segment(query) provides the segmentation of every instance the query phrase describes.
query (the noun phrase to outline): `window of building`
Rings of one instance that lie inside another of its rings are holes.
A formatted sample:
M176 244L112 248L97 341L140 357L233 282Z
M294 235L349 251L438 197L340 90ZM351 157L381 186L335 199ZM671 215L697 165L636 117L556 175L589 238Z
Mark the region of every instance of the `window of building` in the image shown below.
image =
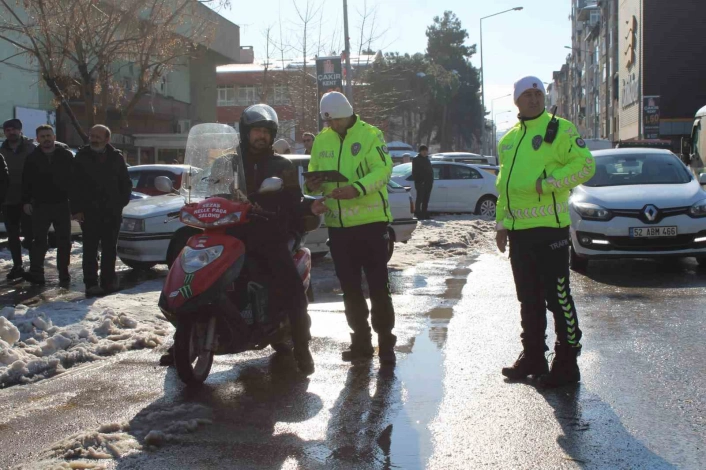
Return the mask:
M235 106L235 88L232 86L217 86L218 94L217 106Z
M285 120L279 122L278 138L284 138L294 142L296 139L296 120Z
M590 18L589 22L592 26L596 24L600 21L601 14L598 10L591 11Z
M288 90L288 86L275 86L272 96L271 104L276 105L289 105L290 103Z
M240 106L247 106L255 104L259 102L259 97L256 86L239 86L237 89L237 97L236 104Z

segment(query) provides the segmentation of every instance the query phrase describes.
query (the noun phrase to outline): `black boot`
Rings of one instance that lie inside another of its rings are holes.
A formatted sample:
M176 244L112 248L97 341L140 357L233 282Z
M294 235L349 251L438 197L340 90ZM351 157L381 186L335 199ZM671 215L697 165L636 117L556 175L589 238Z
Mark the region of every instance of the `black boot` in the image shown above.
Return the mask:
M34 272L32 271L23 273L24 280L36 285L44 285L46 281L45 282L45 277L43 273Z
M547 360L544 354L541 350L537 350L523 351L515 362L512 367L504 367L501 372L506 378L513 380L525 380L529 375L539 376L548 373L549 369Z
M159 365L162 366L170 366L174 365L173 346L171 346L164 355L161 356L159 361Z
M396 362L396 357L395 353L394 348L396 344L397 337L390 333L386 334L378 334L379 346L379 359L381 364L386 365L394 365Z
M314 373L315 369L315 366L313 358L309 348L308 341L299 344L295 344L293 354L296 361L299 369L304 375L308 376Z
M576 347L565 345L557 345L555 349L555 355L553 359L550 371L539 378L540 386L547 388L557 388L566 385L580 382L580 371L577 364L577 356L580 355L581 347Z
M8 280L13 280L22 279L24 276L25 272L22 266L20 265L15 265L6 276Z
M362 334L351 333L351 344L348 350L342 351L342 360L346 362L352 362L362 360L369 360L373 357L374 351L370 333Z

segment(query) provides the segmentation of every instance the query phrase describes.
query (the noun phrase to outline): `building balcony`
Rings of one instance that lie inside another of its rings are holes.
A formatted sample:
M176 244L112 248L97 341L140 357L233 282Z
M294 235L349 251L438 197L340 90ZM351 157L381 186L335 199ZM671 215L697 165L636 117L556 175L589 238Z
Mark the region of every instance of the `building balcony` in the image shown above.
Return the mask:
M579 10L578 13L577 20L583 22L589 21L591 18L591 11L600 11L596 0L579 0L578 5Z

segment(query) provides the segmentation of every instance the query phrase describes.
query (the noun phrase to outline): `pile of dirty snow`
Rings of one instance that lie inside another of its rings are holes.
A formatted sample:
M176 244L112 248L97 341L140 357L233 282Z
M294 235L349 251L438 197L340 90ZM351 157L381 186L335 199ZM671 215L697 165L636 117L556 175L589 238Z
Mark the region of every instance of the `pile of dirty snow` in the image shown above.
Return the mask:
M440 215L431 220L419 221L417 228L407 244L395 243L395 251L390 264L395 265L401 265L416 264L419 260L419 255L423 254L429 258L444 258L496 252L497 248L495 242L495 221L491 218L467 214L458 214L456 215Z
M165 403L158 405L154 405L142 411L129 422L105 424L95 431L87 431L72 435L56 443L39 454L39 461L22 465L17 469L91 469L106 468L106 463L133 456L140 460L140 453L147 452L144 456L149 461L149 450L171 443L178 443L183 435L194 432L204 425L213 424L213 412L211 408L198 404L182 404L177 406Z
M0 387L33 382L53 376L76 364L93 361L129 350L155 348L167 341L171 333L171 327L158 312L157 303L162 281L150 281L130 290L95 301L85 300L78 302L51 302L32 309L22 305L0 309Z
M0 249L0 272L7 273L13 267L13 263L11 253L7 247ZM82 243L74 240L73 242L70 254L70 265L76 266L81 264L82 259L83 247ZM56 265L57 249L49 249L46 254L45 261L45 271L47 274L52 273L56 273ZM29 264L29 251L23 248L22 253L23 262L26 268Z

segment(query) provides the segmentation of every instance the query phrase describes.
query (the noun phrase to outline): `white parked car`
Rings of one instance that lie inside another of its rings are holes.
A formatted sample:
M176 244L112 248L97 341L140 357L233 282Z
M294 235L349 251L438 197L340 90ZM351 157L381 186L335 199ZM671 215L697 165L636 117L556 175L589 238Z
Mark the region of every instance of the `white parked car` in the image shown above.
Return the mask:
M177 194L167 194L131 202L123 211L123 220L118 240L118 255L125 265L135 269L148 269L157 264L166 264L170 266L190 237L200 231L181 223L178 217L181 208L185 203L184 196ZM413 217L412 199L406 189L391 182L388 187L391 214L395 219L390 226L390 257L394 248L394 242L405 242L409 240L418 222ZM304 246L310 249L315 258L325 256L328 252L328 231L324 225L315 231L308 234ZM308 167L309 155L287 155L299 169L300 184L303 180L301 174Z
M609 258L696 257L700 264L706 264L706 192L679 158L668 150L641 148L627 148L592 152L596 162L596 173L592 179L573 190L570 201L572 252L572 268L585 269L590 259Z
M429 212L450 212L455 213L468 212L491 217L495 217L496 204L498 195L495 186L496 176L485 169L475 165L432 160L432 166L434 170L434 183L428 208ZM392 173L392 180L402 186L411 188L412 197L417 198L412 177L412 163L395 166Z
M487 164L496 165L496 157L490 156L483 156L478 154L466 152L444 152L430 155L430 159L435 160L439 160L459 163L476 164Z

